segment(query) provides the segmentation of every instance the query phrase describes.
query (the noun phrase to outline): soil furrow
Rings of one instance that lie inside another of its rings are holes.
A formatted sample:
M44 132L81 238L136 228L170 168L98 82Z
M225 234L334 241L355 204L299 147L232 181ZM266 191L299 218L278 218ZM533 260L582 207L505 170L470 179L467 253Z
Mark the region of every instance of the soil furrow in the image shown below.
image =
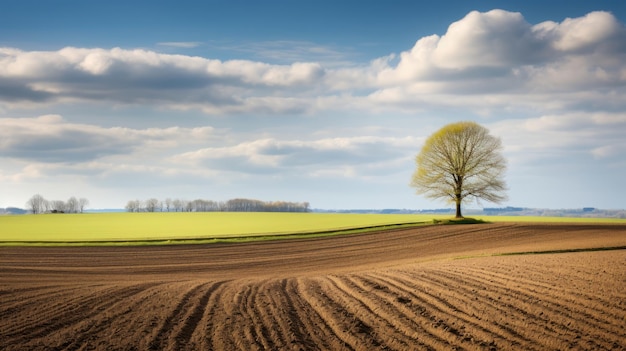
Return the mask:
M579 306L591 311L591 313L611 316L616 312L620 311L615 317L617 323L621 319L619 314L626 313L626 306L621 307L615 303L621 296L613 295L614 291L604 297L594 292L589 292L580 287L574 288L569 288L563 283L576 282L582 281L581 277L569 276L559 278L560 283L553 280L544 280L552 274L550 274L554 268L537 266L538 267L526 267L527 270L531 269L537 277L533 280L529 280L520 276L521 272L515 272L515 278L512 278L510 268L508 274L498 272L498 270L488 272L480 269L468 269L469 273L457 270L450 270L458 275L468 275L488 281L493 284L497 283L501 286L515 285L516 290L525 292L529 296L556 296L553 301L557 301L562 304L577 305L576 301L594 301L593 305L589 303ZM612 277L606 277L603 281L611 281Z
M224 282L216 282L207 287L201 284L201 288L207 288L200 297L198 301L190 310L186 315L180 328L180 329L174 337L175 342L174 345L174 349L177 350L195 348L199 346L190 342L204 315L207 310L207 304L211 296Z
M42 323L41 319L36 317L42 315L48 315L58 313L60 309L67 309L67 301L71 301L77 293L77 288L73 287L59 291L50 290L48 296L37 294L33 298L29 295L22 295L19 304L11 306L7 304L7 307L12 307L10 313L3 313L3 317L1 320L4 325L4 334L9 337L14 333L23 334L25 330L32 329L36 329L38 325ZM23 311L30 311L35 310L36 313L32 313L25 318Z
M593 295L581 289L579 293L573 294L561 292L561 284L546 285L546 289L532 288L528 289L525 283L518 284L514 279L512 283L507 281L508 286L512 284L517 308L527 311L534 311L534 318L541 319L539 329L549 322L551 328L557 326L567 334L572 335L579 335L579 324L575 322L584 320L586 325L592 327L609 339L618 340L624 336L622 329L613 327L626 321L626 312L615 303L620 299L615 298L610 302L602 303L594 300ZM478 274L471 277L476 279L477 284L490 284L496 296L501 296L497 289L501 284L494 284L495 280ZM594 286L605 284L607 281L596 274ZM550 279L550 269L543 273L544 279ZM544 270L537 267L533 272L541 272ZM505 308L512 309L512 305L507 304ZM459 271L456 276L462 276Z
M233 342L242 350L246 348L257 350L267 349L264 344L268 342L261 331L261 324L256 314L255 307L255 297L259 289L258 282L253 282L242 282L243 286L240 287L235 296L235 304L232 318L231 319L231 326L234 338Z
M491 284L489 285L490 294L494 294L501 297L506 295L512 302L501 301L501 310L510 312L515 310L521 315L523 320L527 323L532 323L537 326L537 331L540 331L548 320L548 316L551 316L550 321L552 323L558 322L561 328L571 333L577 332L568 326L574 320L585 320L587 324L591 324L598 330L613 336L617 337L614 332L604 327L606 321L596 317L598 311L591 312L581 304L567 303L568 298L567 294L563 295L562 294L556 295L555 288L539 292L528 291L519 284L515 284L514 288L499 287L498 285ZM475 278L467 274L460 276L449 277L465 283L474 282L476 287L485 287L488 281ZM528 312L537 310L537 306L541 306L541 310L532 315ZM540 319L540 322L532 322L528 319ZM444 276L451 273L443 273L439 276ZM542 311L545 315L537 315Z
M5 307L13 307L12 304L22 307L30 305L30 302L37 300L44 300L49 298L53 295L59 295L65 292L74 290L76 287L66 287L65 289L59 286L52 287L48 286L41 286L35 287L21 289L5 290L0 297L2 300L2 306L0 306L0 310ZM29 296L29 302L24 301L24 296Z
M322 307L324 303L325 298L323 294L318 288L317 282L310 278L302 282L298 282L294 287L294 292L300 302L300 306L304 308L297 310L305 316L301 319L308 327L310 337L315 337L315 347L311 349L319 348L321 350L341 350L346 349L347 343L336 333L336 326L334 322L329 320Z
M298 281L295 278L283 279L280 282L280 294L276 295L281 297L274 303L284 309L286 316L286 320L287 330L285 334L290 338L289 342L296 346L309 350L316 348L316 344L313 338L313 329L310 324L309 318L315 317L306 310L308 306L302 303L297 293L297 287Z
M284 295L289 313L289 318L294 327L294 338L295 344L306 350L325 350L332 349L333 345L328 337L328 326L326 323L314 309L306 298L302 291L308 287L308 280L297 278L285 280Z
M235 282L228 281L219 288L209 301L209 309L207 312L207 319L203 338L207 338L207 350L233 350L237 349L233 334L237 328L244 328L236 325L235 314L234 307L236 302L235 297L238 290L235 286Z
M21 325L21 330L5 335L13 343L18 344L26 340L30 340L39 338L57 333L62 330L80 322L85 319L99 313L102 306L110 305L122 299L135 293L135 288L130 292L125 292L125 288L114 287L93 292L86 288L87 292L75 298L56 302L52 307L46 309L42 317L34 319L29 326ZM111 301L102 298L102 296L110 296L116 297Z
M421 280L409 281L404 281L394 273L386 274L370 274L363 278L364 284L370 285L379 291L395 297L405 304L408 310L412 315L415 321L420 323L421 327L433 337L440 339L444 337L455 338L454 342L460 342L474 344L492 345L494 338L504 339L504 335L481 326L479 319L465 313L456 306L441 300L441 296L430 295L426 290L421 290L416 287L422 284Z
M441 271L436 275L429 275L427 279L434 283L438 282L438 288L442 290L450 286L456 286L456 290L461 290L468 294L473 294L487 300L478 313L485 315L507 317L498 323L507 325L512 322L516 327L506 329L515 330L523 330L528 337L537 337L545 334L545 329L550 328L560 335L581 338L580 332L573 321L582 320L592 315L585 313L581 314L574 312L575 304L563 305L555 296L554 301L547 293L527 294L505 286L491 285L486 281L474 278L467 274L451 275L447 272ZM593 327L612 343L622 337L619 331L611 330L604 327L597 317L591 317ZM447 278L449 282L441 281L440 278ZM487 312L492 308L496 308L494 312Z
M28 338L26 343L35 344L42 340L49 340L45 344L50 346L55 344L55 340L59 340L57 348L62 349L66 349L74 345L79 345L85 340L91 337L99 328L104 330L111 325L109 323L111 319L108 315L101 316L108 313L109 308L125 301L135 295L142 293L146 289L160 284L151 282L150 284L142 284L135 286L103 290L111 295L105 295L99 298L104 303L92 307L84 306L85 309L89 308L91 312L82 314L78 313L75 318L56 319L57 317L47 320L32 328L25 328L18 338L10 341L11 345L19 345L19 339ZM71 306L83 304L72 301L72 305L67 308L73 311L80 310ZM99 319L104 319L98 328L97 324ZM129 309L121 313L128 313Z
M374 309L378 310L377 306L368 305L366 299L362 298L357 290L354 290L355 285L351 284L344 277L330 276L325 280L331 285L334 298L339 306L343 306L343 310L346 317L351 323L350 327L354 335L359 337L360 342L370 348L392 347L384 342L384 337L393 334L394 327L388 320L379 315ZM392 339L394 339L402 334L394 334Z
M507 302L509 300L519 303L514 291L506 289L496 292L493 286L482 284L471 285L467 283L473 279L466 275L455 280L446 280L448 273L443 271L420 276L423 282L442 294L451 298L459 300L459 304L464 306L467 314L480 320L479 324L484 325L493 333L497 333L493 328L501 330L503 339L510 340L512 336L516 339L518 343L533 344L539 349L545 349L547 345L536 339L536 335L542 335L546 326L547 315L533 315L528 312L532 310L532 304L525 304L526 308ZM456 288L451 290L452 285Z
M399 339L406 347L407 344L417 344L416 339L407 340L407 334L398 331L391 318L386 318L381 313L378 301L374 301L374 299L364 296L363 291L358 285L352 283L348 277L343 276L341 277L329 277L335 289L341 292L344 299L344 304L359 313L359 316L372 332L366 334L372 339L368 342L375 346L385 347L389 348L394 346L389 343L385 340L393 340L395 345ZM378 327L376 328L368 327L373 325Z
M280 330L275 327L282 322L282 316L279 316L274 305L271 300L270 295L277 293L272 288L273 281L263 281L256 284L258 288L255 294L251 295L251 302L248 306L250 315L253 316L253 320L254 326L265 350L272 350L284 348L286 336L279 332Z
M407 306L411 301L405 297L408 295L401 291L394 292L376 283L373 283L361 274L346 277L345 282L353 286L355 291L359 291L353 295L365 304L371 307L372 312L385 321L386 325L384 334L386 339L390 339L388 347L399 350L408 349L435 349L447 345L447 341L428 331L431 324L413 313Z
M442 330L453 328L461 335L463 341L479 344L492 344L495 338L500 343L521 344L519 343L534 344L531 340L508 328L497 324L486 324L478 314L468 311L476 302L462 294L456 295L456 291L449 285L431 289L425 277L433 273L429 273L414 277L406 277L396 273L392 277L373 275L379 280L381 284L405 291L424 309L420 311L420 316L425 317L436 327ZM462 332L453 327L452 323L464 326ZM477 309L490 308L479 303ZM452 304L447 299L453 299L458 303ZM445 291L452 291L450 295Z
M306 294L306 299L315 310L322 320L324 320L329 332L328 336L333 339L337 339L335 350L355 350L355 346L354 337L347 332L348 327L344 324L344 318L342 314L343 307L334 302L328 292L323 289L324 278L309 279L308 289L302 291Z
M274 320L275 324L275 328L280 329L277 333L283 348L286 348L289 344L293 347L300 347L307 350L312 350L316 348L315 343L312 339L312 330L307 330L307 326L305 325L306 319L301 319L302 311L306 309L302 304L296 305L295 302L298 296L293 294L295 290L293 286L295 283L295 277L288 279L283 279L273 282L271 287L270 302L270 306L273 306L273 313L277 316Z
M128 305L128 301L135 301L132 297L142 294L147 290L160 285L160 283L148 283L137 286L128 287L128 291L126 291L122 294L117 294L118 299L113 299L109 304L98 307L99 313L84 319L82 322L64 331L58 338L60 340L65 340L63 344L58 346L58 348L70 351L84 349L88 346L95 346L93 345L86 345L92 340L94 335L106 334L111 324L117 319L128 314L132 311L132 307Z
M197 349L207 350L220 349L225 349L225 347L220 348L215 346L215 340L218 340L218 327L225 320L225 316L221 307L223 303L225 287L231 282L227 281L219 281L214 283L206 293L196 311L197 326L190 335L189 342L193 345L198 345ZM203 310L199 306L204 306Z
M170 349L176 345L176 335L180 328L176 327L185 321L189 315L193 313L198 299L201 294L200 292L205 285L206 284L194 284L188 291L181 296L179 302L169 316L164 320L162 325L157 332L155 337L151 342L149 346L151 350L163 350Z

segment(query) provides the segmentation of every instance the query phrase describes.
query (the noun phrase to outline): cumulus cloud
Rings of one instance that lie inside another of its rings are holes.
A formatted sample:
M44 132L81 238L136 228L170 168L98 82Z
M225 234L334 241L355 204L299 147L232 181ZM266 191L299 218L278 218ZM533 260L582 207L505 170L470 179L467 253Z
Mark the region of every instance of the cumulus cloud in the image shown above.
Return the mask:
M142 149L156 149L165 150L181 144L187 144L195 140L200 142L208 140L214 135L214 129L210 127L184 128L179 127L135 129L118 127L106 128L101 126L68 122L58 115L44 115L33 118L0 118L0 154L3 158L18 159L48 163L82 163L113 155L127 155L132 154Z
M370 69L376 76L374 91L369 96L377 102L394 106L417 108L425 102L434 105L460 105L476 109L472 100L488 108L493 106L496 110L503 105L513 106L536 105L540 96L547 97L544 106L551 106L547 101L563 101L560 107L572 105L563 94L577 94L577 103L595 104L602 97L592 95L600 89L624 98L626 81L626 31L613 15L607 12L593 12L581 18L567 19L560 23L548 22L532 25L525 20L521 14L498 10L482 13L474 11L451 25L443 36L433 35L419 39L412 49L401 53L396 60L376 61Z
M596 11L579 18L568 18L561 23L557 23L550 21L545 22L537 25L533 28L539 38L545 39L550 42L552 47L557 50L567 52L572 52L590 50L600 47L604 49L609 49L624 50L623 41L624 29L614 16L608 12Z
M510 67L511 65L530 64L537 62L545 49L546 43L535 35L530 24L526 22L521 14L499 10L494 10L484 13L473 11L461 20L450 25L446 34L439 39L432 53L432 59L438 67L450 69L464 69L483 66L492 67Z

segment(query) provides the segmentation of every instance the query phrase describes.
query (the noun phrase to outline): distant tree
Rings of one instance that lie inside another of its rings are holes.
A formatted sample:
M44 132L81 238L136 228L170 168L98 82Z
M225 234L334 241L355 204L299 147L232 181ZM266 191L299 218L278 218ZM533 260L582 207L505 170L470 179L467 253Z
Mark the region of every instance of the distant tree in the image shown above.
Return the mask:
M139 212L141 208L141 202L138 200L132 200L128 201L126 206L125 207L126 211L129 212Z
M179 199L175 199L172 201L172 205L175 212L179 212L183 210L183 204L181 200Z
M192 212L193 210L193 203L191 201L183 200L182 201L182 205L185 212Z
M78 206L80 213L83 213L87 205L88 206L89 204L89 200L85 198L80 198L78 201Z
M55 213L63 213L67 211L67 204L65 201L59 200L55 200L50 202L51 207L51 211Z
M474 122L459 122L444 126L428 138L416 159L417 168L412 178L410 185L416 188L417 193L433 199L445 199L456 204L456 218L463 218L461 210L461 203L470 199L481 199L491 202L498 203L506 199L505 191L506 187L503 177L506 169L506 161L500 153L502 148L500 139L490 135L487 129Z
M36 194L27 201L26 206L29 211L34 214L39 214L45 212L47 209L47 202L44 197L39 194Z
M77 213L80 211L79 202L77 198L72 196L72 197L68 199L66 203L66 207L65 212L70 213Z
M157 209L159 205L159 200L155 198L151 198L151 199L146 200L144 208L145 207L146 212L155 212Z
M167 198L166 200L165 198L164 204L167 212L170 212L170 210L172 206L172 200L171 198Z

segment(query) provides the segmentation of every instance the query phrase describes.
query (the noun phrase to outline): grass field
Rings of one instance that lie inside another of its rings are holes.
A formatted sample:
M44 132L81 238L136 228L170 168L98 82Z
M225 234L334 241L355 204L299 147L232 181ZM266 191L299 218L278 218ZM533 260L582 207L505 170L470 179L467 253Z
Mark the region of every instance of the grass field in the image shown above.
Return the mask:
M98 242L180 240L244 237L309 233L386 225L432 221L433 216L341 214L291 213L256 213L210 212L208 213L120 213L10 216L0 217L0 242Z
M205 212L201 213L118 213L46 215L0 216L0 245L73 243L77 244L100 243L164 244L176 242L188 242L196 240L220 240L238 238L242 239L293 234L308 234L366 228L389 225L431 223L436 219L447 219L450 215L344 214L312 213L266 213ZM491 222L561 222L584 223L593 222L626 223L623 219L604 219L549 217L520 217L480 216L476 218Z

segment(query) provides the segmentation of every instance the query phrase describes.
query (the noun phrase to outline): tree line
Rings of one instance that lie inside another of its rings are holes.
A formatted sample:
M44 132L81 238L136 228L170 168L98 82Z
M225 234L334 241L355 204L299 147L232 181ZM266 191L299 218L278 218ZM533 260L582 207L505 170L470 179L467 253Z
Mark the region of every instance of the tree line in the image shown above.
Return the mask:
M179 199L174 199L168 198L162 201L155 198L151 198L146 200L129 200L125 207L127 212L310 212L310 206L308 202L269 201L269 202L252 199L237 198L226 201L218 201L199 199L190 201Z
M77 198L73 196L66 201L60 200L47 200L41 194L36 194L27 201L26 206L28 211L34 214L49 213L83 213L85 207L89 204L89 200L85 198Z

